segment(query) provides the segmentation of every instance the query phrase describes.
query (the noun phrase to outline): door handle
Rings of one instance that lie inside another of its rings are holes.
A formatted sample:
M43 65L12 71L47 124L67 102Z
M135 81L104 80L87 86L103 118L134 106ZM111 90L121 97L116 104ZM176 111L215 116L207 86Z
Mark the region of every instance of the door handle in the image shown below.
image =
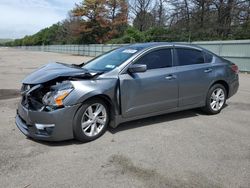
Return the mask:
M212 69L210 68L208 68L203 71L206 73L212 72Z
M172 75L167 75L165 78L168 80L176 79L176 76L171 74Z

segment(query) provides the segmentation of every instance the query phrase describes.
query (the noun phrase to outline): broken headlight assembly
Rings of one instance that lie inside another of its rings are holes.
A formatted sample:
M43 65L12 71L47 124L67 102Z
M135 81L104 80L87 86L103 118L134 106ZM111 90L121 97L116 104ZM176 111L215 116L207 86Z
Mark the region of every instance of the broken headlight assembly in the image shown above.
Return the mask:
M55 109L56 108L63 107L64 105L63 101L73 90L74 89L71 83L69 82L65 82L67 83L60 83L53 86L51 86L51 90L44 95L42 99L43 104L48 107Z

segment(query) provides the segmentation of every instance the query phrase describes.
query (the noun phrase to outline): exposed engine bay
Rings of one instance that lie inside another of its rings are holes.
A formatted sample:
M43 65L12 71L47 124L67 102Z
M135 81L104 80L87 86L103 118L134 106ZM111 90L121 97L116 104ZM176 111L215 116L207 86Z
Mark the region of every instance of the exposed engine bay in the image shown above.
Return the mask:
M52 104L48 99L51 97L55 96L56 92L60 91L64 91L66 87L71 87L73 90L69 81L63 81L61 82L47 83L35 85L23 84L22 89L21 87L22 100L21 102L23 106L24 106L28 109L36 111L51 111L61 106L61 107L64 105L57 106Z

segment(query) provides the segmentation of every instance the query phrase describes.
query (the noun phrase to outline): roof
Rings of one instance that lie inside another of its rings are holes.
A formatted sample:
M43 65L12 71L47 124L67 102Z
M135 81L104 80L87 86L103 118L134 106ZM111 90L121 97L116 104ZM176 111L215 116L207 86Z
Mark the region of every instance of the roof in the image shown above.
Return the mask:
M169 45L186 47L190 47L202 49L205 49L201 47L193 44L187 43L182 42L184 43L179 42L181 43L171 42L148 42L146 43L137 43L125 46L127 48L134 48L140 50L152 47L155 47L165 45Z

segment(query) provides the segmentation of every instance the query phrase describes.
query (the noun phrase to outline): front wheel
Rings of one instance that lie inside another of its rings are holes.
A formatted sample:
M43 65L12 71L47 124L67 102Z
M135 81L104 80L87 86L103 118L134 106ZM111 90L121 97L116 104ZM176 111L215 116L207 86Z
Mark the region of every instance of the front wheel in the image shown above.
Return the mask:
M86 142L94 140L101 136L105 131L106 131L109 120L109 112L106 104L103 100L97 99L91 99L93 100L86 101L78 111L76 114L74 125L73 127L74 131L74 135L76 139L82 142Z
M205 112L207 112L209 114L218 114L220 112L224 105L226 101L226 91L224 86L220 84L215 84L209 89L206 100L206 106L204 108Z

